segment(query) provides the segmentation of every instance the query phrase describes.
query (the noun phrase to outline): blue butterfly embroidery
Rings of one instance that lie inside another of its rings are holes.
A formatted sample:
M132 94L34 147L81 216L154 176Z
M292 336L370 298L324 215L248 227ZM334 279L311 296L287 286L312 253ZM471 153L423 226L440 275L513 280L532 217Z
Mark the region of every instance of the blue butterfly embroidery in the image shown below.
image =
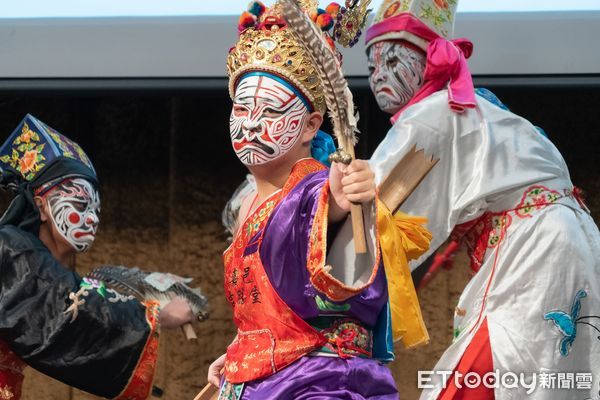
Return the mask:
M570 314L559 310L554 310L549 312L544 315L544 320L551 320L564 336L559 343L559 349L562 356L567 356L577 335L577 324L584 324L593 327L596 331L600 331L599 329L590 323L581 321L582 319L599 318L598 316L587 316L579 317L581 306L581 299L587 296L586 290L580 289L576 294L573 303Z

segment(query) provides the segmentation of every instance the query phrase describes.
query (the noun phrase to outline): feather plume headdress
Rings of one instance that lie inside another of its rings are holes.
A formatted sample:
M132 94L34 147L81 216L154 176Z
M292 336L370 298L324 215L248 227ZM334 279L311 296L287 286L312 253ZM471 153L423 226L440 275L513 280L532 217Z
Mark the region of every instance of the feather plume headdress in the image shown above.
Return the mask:
M239 39L235 46L231 48L227 60L227 66L229 77L229 91L232 98L240 78L246 73L252 71L264 71L280 76L295 86L306 98L314 110L324 114L326 110L325 91L314 59L310 56L294 34L288 29L284 14L288 11L281 1L276 2L272 7L268 8L258 1L253 1L241 16L238 23ZM327 44L331 51L328 62L341 64L341 55L334 45L336 40L342 45L351 46L357 43L366 19L368 9L356 0L348 0L344 7L332 2L326 9L318 8L318 0L298 0L297 4L303 12L310 16L311 24Z

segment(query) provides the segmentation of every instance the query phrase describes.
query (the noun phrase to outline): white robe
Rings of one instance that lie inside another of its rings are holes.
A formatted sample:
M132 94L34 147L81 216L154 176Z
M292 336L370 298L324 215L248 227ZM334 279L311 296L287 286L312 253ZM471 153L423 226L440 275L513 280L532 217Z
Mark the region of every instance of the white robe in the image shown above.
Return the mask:
M453 371L479 326L487 318L494 368L501 372L527 373L530 385L532 373L537 373L537 389L531 394L525 394L526 388L495 388L496 399L533 399L600 398L600 334L589 326L579 323L571 347L566 355L560 354L560 343L566 336L553 321L543 318L547 312L562 310L567 314L562 323L567 325L576 293L582 289L588 295L581 299L579 317L600 315L600 234L588 211L583 209L570 193L573 188L565 162L555 146L528 121L479 97L477 108L458 114L450 110L447 103L447 91L443 90L406 109L376 150L370 162L379 183L385 178L395 163L415 144L441 160L407 200L401 210L409 214L426 216L433 239L430 251L411 266L417 266L446 240L456 225L471 221L488 212L497 213L511 209L503 221L510 221L496 245L487 247L480 270L471 280L460 297L458 307L466 312L463 316L455 315L454 324L458 336L436 365L436 371ZM514 211L533 186L540 186L545 193L558 196L554 204ZM433 375L433 388L424 390L420 399L436 399L444 381L440 375ZM550 376L539 373L554 374L554 389L543 389L541 381ZM560 391L558 379L562 377L560 387L573 383L574 389ZM600 326L599 317L580 320ZM590 372L593 378L590 389L586 389ZM559 377L558 373L580 373Z

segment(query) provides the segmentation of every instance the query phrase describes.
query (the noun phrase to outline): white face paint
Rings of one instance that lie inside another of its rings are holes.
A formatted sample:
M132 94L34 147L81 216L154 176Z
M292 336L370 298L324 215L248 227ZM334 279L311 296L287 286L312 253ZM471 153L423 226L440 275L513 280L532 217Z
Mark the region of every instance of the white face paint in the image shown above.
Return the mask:
M90 247L94 240L99 222L100 204L100 200L98 192L91 183L84 179L80 178L68 180L62 182L53 188L45 195L47 199L51 219L60 235L79 252L85 251Z
M230 118L230 132L232 144L238 158L248 166L265 164L282 156L288 152L300 138L306 117L309 113L308 109L299 96L287 86L275 79L265 76L251 75L242 79L236 88L232 112Z
M422 53L399 43L384 41L370 46L368 55L369 81L371 89L380 108L387 113L394 114L407 104L423 84L423 77L426 64L426 56Z

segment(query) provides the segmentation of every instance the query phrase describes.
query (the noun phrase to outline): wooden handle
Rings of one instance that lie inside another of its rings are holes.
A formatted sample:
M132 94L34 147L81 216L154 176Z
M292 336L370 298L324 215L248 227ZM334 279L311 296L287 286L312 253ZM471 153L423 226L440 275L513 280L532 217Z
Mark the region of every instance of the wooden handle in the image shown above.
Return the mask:
M367 247L366 243L364 225L363 214L363 210L361 204L351 204L351 218L352 222L353 234L355 249L355 254L363 254L367 252Z
M352 204L350 209L352 223L353 235L356 254L363 254L367 252L367 248L365 234L363 214L363 210L361 204ZM355 159L354 147L347 137L342 143L342 148L346 153L350 155L351 159Z
M217 400L218 398L219 392L219 388L215 386L210 383L208 383L198 394L194 399L195 400Z
M196 340L197 336L194 329L193 328L192 324L188 322L189 323L184 324L181 328L187 340Z
M195 400L218 400L219 394L219 388L215 386L210 383L208 383L198 394L194 399ZM220 374L223 375L225 370L223 367L220 371Z

